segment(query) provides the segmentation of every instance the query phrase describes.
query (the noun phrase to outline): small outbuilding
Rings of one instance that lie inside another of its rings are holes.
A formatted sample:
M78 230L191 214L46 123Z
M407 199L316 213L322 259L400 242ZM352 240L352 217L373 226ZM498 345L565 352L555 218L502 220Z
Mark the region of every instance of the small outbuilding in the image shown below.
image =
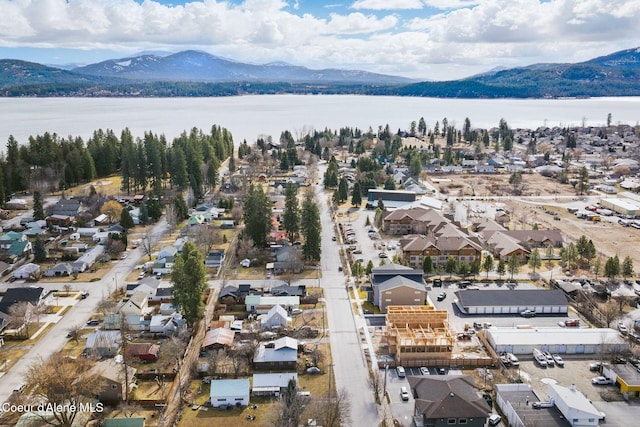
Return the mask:
M248 406L250 398L250 383L249 379L229 379L227 380L211 380L210 397L212 407L229 406Z

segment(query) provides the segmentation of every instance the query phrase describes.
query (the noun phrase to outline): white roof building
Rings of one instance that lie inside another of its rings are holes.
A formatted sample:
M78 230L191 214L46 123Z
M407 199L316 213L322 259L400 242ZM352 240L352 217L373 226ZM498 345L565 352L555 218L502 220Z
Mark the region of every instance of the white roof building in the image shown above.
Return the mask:
M534 348L552 353L567 354L594 354L602 352L618 352L628 348L628 343L622 338L617 330L606 328L573 328L567 329L558 327L536 328L501 328L493 327L486 330L486 336L489 343L496 352L509 352L515 354L531 354Z
M600 413L587 398L586 396L576 389L575 384L568 388L557 384L548 384L548 394L550 399L553 399L556 406L562 413L566 420L571 420L571 425L576 426L599 426Z

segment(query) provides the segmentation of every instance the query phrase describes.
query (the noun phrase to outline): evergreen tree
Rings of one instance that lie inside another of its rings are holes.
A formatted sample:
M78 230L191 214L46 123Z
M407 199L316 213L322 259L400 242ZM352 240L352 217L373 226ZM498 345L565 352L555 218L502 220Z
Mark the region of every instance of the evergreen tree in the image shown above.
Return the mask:
M308 194L303 201L301 215L301 229L305 231L305 241L302 250L304 259L308 261L316 262L321 259L321 228L320 215L318 207L314 201L311 194Z
M392 176L388 176L386 180L385 179L384 189L387 190L395 190L396 188L396 186L395 181L394 181Z
M432 273L434 271L434 267L433 262L431 256L427 254L423 259L422 267L424 274L428 275Z
M365 271L366 275L370 275L371 274L374 267L373 261L371 260L369 260L366 266Z
M453 256L449 256L449 257L446 262L445 267L445 272L448 273L450 278L454 272L455 273L457 269L458 265L456 260Z
M159 220L161 218L162 214L162 209L159 200L155 198L151 198L146 202L148 216L151 220L155 222Z
M538 248L535 248L531 254L529 260L529 266L531 267L534 274L536 273L536 269L540 267L542 263L540 254Z
M513 253L509 259L509 260L508 266L511 279L512 281L514 277L514 275L518 273L520 268L520 261L517 255Z
M129 210L125 208L126 209L122 209L120 219L120 225L126 230L124 231L128 231L133 228L134 228L135 225L133 219L130 214Z
M340 204L348 199L348 183L346 179L345 178L341 178L339 182L338 191L338 200Z
M286 189L285 196L285 208L283 214L283 227L287 234L288 240L292 243L297 239L300 228L300 216L298 200L298 189L296 184L289 182Z
M626 256L623 261L622 266L621 273L624 279L626 279L629 277L633 276L634 272L633 263L632 259L628 256Z
M41 263L45 261L47 258L47 254L46 250L45 245L42 239L38 236L35 241L33 247L33 253L35 262Z
M497 266L497 273L498 273L500 280L505 273L506 269L506 264L503 259L500 259Z
M181 309L188 324L193 325L195 321L202 317L204 311L203 294L207 287L206 276L206 272L204 264L204 258L194 244L190 242L186 242L182 249L182 253L177 256L174 263L171 274L172 290L172 303Z
M608 258L605 264L604 271L605 276L610 279L614 279L620 272L620 265L618 257L616 256Z
M33 195L33 217L35 221L43 220L46 218L43 207L42 199L41 195L39 191L35 191Z
M352 192L352 196L351 203L354 206L359 207L362 203L362 195L361 186L359 181L357 181L354 185Z
M264 192L261 186L257 186L251 185L243 204L243 218L245 225L244 233L254 242L257 247L266 247L268 234L271 230L271 204Z
M487 275L487 280L488 278L489 272L493 270L494 266L494 260L492 256L491 255L487 255L484 259L482 264L482 268L484 272L485 271Z
M185 200L182 194L178 194L173 198L172 203L176 212L178 221L183 221L189 218L189 213L187 205Z

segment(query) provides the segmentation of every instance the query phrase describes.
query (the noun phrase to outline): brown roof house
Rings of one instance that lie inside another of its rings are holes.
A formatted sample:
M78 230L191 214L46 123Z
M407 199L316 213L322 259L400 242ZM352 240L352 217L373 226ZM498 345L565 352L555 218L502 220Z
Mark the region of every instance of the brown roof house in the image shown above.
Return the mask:
M103 379L104 383L102 390L96 396L101 402L119 402L123 400L125 396L125 391L126 383L123 365L114 359L106 359L96 363L90 371L90 374L98 376ZM136 369L131 367L127 367L128 377L128 386L130 391L132 385L134 384Z
M443 376L424 376L408 377L409 385L415 399L414 418L414 423L417 427L424 426L435 427L457 425L463 424L468 427L484 427L491 411L491 407L480 393L471 377L467 375L445 375Z
M159 352L160 348L159 345L151 343L131 343L126 346L126 351L129 355L138 359L144 362L154 362L158 360Z

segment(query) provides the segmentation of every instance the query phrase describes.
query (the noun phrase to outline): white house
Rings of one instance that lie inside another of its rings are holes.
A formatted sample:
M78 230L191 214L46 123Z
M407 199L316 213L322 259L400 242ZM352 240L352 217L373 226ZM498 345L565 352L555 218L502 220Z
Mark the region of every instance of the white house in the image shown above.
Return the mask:
M152 333L162 334L166 336L170 336L175 335L186 328L186 322L179 313L174 313L167 315L160 314L152 316L149 325L149 331Z
M245 301L246 311L250 312L254 311L258 314L267 314L271 308L276 305L279 305L286 309L299 309L300 300L299 296L273 296L247 295Z
M104 329L120 329L121 318L123 315L129 329L139 331L145 329L144 319L144 315L148 307L148 300L147 295L143 292L134 292L130 298L122 302L113 314L109 314L105 316L103 325Z
M250 383L249 379L230 379L226 380L215 380L211 381L210 396L211 406L215 407L226 406L234 406L238 405L245 406L249 406L250 394Z
M72 264L73 272L84 272L88 268L90 268L105 251L105 247L101 245L97 245L90 250L86 252Z
M40 266L36 264L32 263L28 263L21 266L11 274L16 279L21 279L25 280L33 275L37 275L40 271Z
M287 387L291 380L298 382L298 375L294 372L286 372L282 373L270 373L258 374L260 373L253 374L252 389L252 395L263 395L279 397L279 396Z
M260 320L261 326L264 329L270 329L284 327L287 325L290 320L287 312L283 307L279 305L275 305L270 309L268 313L262 316Z

